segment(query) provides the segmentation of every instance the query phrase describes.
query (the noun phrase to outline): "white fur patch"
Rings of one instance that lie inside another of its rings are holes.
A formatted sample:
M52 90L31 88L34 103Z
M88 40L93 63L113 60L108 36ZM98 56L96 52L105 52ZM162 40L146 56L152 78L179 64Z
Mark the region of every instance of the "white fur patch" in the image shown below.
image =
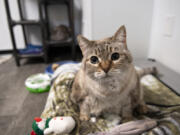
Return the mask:
M93 123L97 122L96 121L96 117L91 117L90 121Z
M105 74L102 70L102 72L96 72L94 73L94 77L100 79L106 76L106 72Z

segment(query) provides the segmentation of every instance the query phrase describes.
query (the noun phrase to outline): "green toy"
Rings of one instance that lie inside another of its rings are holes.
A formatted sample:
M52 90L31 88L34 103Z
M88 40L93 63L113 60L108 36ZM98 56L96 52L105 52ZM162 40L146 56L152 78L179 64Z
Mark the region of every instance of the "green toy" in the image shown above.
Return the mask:
M35 93L40 93L45 92L50 90L50 86L51 80L50 76L46 74L38 73L40 74L36 74L31 76L26 79L25 84L26 87L28 91Z

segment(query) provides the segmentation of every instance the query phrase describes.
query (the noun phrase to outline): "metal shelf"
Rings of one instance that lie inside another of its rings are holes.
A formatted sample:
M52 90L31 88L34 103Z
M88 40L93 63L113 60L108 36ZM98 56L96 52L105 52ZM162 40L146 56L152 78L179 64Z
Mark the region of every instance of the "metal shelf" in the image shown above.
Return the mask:
M76 60L75 59L75 54L76 50L75 45L75 40L74 25L74 21L73 4L73 0L41 0L41 5L44 5L40 7L44 9L45 14L44 18L43 18L46 23L44 28L47 29L44 31L46 31L43 43L45 44L47 51L48 51L50 47L64 47L68 46L71 47L71 51L72 59ZM49 17L48 10L49 10L48 6L54 5L53 4L57 5L59 4L63 4L67 7L68 19L69 28L71 29L70 38L68 40L56 41L50 40L51 31L50 28L49 21Z
M68 0L42 0L42 2L46 2L44 3L51 5L58 4L62 4L66 3L64 4L68 3Z
M18 54L18 57L21 58L33 58L40 57L44 57L44 53L42 52L43 53L33 54Z
M11 18L11 16L9 4L9 0L4 0L5 2L5 7L7 14L7 18L10 32L11 40L12 38L13 52L16 61L16 65L19 66L20 66L20 59L23 58L41 57L45 58L44 59L46 63L48 60L48 51L49 46L59 47L66 46L71 46L72 54L72 58L75 59L75 41L74 26L73 7L73 0L42 0L38 1L39 12L40 18L39 20L28 20L24 19L22 7L21 0L17 0L18 4L19 11L20 15L20 21L16 21ZM68 16L69 26L71 30L71 38L67 39L69 40L58 41L54 41L48 40L50 36L49 18L48 15L48 6L52 4L65 4L67 7ZM42 52L43 53L37 54L20 54L16 46L15 38L15 34L13 30L13 27L17 25L22 25L22 27L25 43L27 46L27 36L25 30L25 26L37 25L38 26L41 28L42 40L43 47Z
M41 21L35 20L29 20L15 21L13 19L11 24L12 26L17 25L41 25L42 24Z
M45 41L47 45L48 44L50 46L58 46L56 47L61 46L67 46L65 45L70 44L74 41L73 40L72 38L68 38L67 40L53 41L55 40L47 40Z

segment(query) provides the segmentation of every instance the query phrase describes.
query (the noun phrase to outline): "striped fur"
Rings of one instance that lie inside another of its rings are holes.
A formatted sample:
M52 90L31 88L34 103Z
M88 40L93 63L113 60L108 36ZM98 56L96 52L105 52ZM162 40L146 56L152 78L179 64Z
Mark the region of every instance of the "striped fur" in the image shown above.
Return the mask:
M80 120L88 120L91 115L99 116L105 113L111 113L120 115L125 121L131 119L133 110L138 107L141 113L148 111L143 100L143 93L140 84L140 77L143 75L154 71L155 70L140 70L140 72L137 72L132 62L132 57L126 43L126 30L123 25L115 34L114 36L107 38L103 40L94 41L90 41L82 36L78 36L78 42L83 54L82 66L75 78L72 88L72 92L71 97L72 101L78 104L80 108Z
M150 74L157 75L157 71L156 67L150 67L146 68L142 68L137 70L137 73L140 78L148 74Z

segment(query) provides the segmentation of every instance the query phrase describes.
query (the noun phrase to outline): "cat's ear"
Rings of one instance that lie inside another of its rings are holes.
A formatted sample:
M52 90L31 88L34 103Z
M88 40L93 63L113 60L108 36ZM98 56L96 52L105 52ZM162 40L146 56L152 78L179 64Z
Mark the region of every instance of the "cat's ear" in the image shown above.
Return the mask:
M118 30L113 37L114 40L124 43L126 49L127 49L126 38L126 29L124 25L122 25Z
M91 43L91 41L90 41L86 38L81 35L78 35L77 38L80 48L84 56L85 51L87 48Z

